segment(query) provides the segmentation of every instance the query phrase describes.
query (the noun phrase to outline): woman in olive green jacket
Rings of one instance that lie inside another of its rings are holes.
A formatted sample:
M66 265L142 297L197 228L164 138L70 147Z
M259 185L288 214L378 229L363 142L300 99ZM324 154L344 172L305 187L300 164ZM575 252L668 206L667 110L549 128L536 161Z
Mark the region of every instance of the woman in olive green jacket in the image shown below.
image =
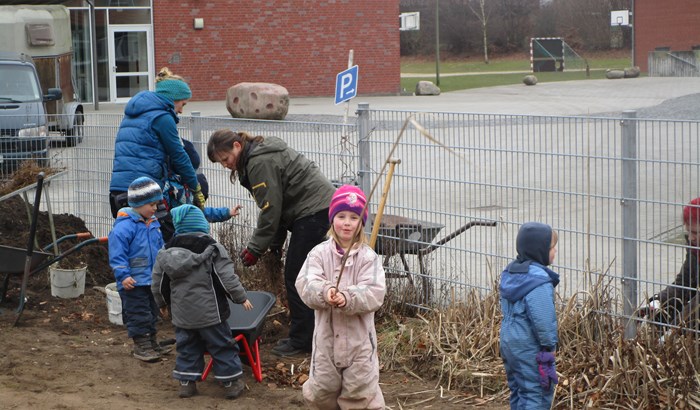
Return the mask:
M272 352L283 357L311 351L314 322L314 311L306 306L298 295L295 284L299 272L310 250L325 239L329 228L328 215L328 205L335 190L329 179L322 174L317 165L290 147L281 139L273 137L252 136L246 133L222 129L213 133L208 142L207 153L210 160L231 170L231 182L237 179L251 194L260 210L255 231L240 256L244 266L253 266L262 254L269 251L280 254L288 231L291 232L284 268L285 282L290 313L290 323L289 338L280 341Z

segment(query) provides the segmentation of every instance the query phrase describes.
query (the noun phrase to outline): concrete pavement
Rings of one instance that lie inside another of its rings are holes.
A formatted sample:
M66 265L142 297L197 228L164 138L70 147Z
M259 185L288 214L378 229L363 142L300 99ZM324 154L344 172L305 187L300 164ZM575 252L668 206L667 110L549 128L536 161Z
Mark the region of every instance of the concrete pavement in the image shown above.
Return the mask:
M533 86L515 85L481 88L444 93L438 96L359 96L349 102L348 115L354 117L358 103L369 103L372 109L419 111L461 112L489 114L560 115L589 115L637 109L658 105L666 100L700 92L700 78L688 78L644 77L634 79L606 80L589 80L543 83ZM345 114L346 104L335 105L332 97L292 97L290 101L289 115L336 115L341 117ZM224 100L216 101L196 101L186 104L184 115L199 112L204 116L229 116ZM123 112L124 104L99 103L99 112ZM95 112L92 104L88 104L85 112Z

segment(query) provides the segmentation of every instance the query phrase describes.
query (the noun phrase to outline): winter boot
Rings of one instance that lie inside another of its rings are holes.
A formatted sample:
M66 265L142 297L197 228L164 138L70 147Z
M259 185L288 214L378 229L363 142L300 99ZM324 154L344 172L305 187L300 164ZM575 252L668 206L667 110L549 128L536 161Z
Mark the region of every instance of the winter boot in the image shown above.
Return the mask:
M163 356L171 352L173 348L171 344L162 344L157 341L157 335L155 334L151 334L150 336L150 340L152 348L161 356Z
M222 385L225 391L225 399L235 399L239 397L243 391L245 387L245 383L243 382L242 378L238 378L234 380L222 383Z
M192 381L180 380L180 384L179 397L182 398L188 398L193 396L197 394L196 382Z
M154 362L160 360L161 357L158 352L154 350L151 344L150 335L146 334L148 335L137 336L133 338L134 342L133 356L138 359L147 362Z

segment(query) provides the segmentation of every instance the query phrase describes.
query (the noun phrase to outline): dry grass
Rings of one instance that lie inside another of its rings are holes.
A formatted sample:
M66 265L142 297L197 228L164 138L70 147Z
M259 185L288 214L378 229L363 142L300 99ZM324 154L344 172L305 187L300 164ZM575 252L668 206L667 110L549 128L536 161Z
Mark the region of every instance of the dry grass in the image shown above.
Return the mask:
M258 290L271 292L276 296L278 301L282 306L286 306L286 292L284 284L283 262L269 253L263 254L257 264L251 267L247 267L242 265L239 255L246 245L248 240L252 236L253 229L249 223L247 226L228 224L221 224L217 230L218 241L227 249L234 264L236 274L240 277L242 283L246 289Z
M624 340L624 321L603 312L611 311L612 304L610 284L600 280L590 292L578 294L558 305L560 347L557 356L557 369L561 379L554 397L554 409L603 408L639 409L688 408L700 409L700 377L696 368L700 364L698 338L673 331L662 345L653 327L643 327L635 340ZM417 377L436 380L436 388L462 391L472 404L506 400L509 394L503 366L499 354L499 333L501 317L498 292L494 290L485 296L472 291L463 303L409 318L385 314L379 332L380 358L386 368L403 369Z
M599 281L591 284L591 289L557 302L560 346L557 355L557 369L561 379L554 396L554 409L598 408L613 409L700 409L700 375L697 370L700 365L700 346L698 337L675 330L666 335L664 343L659 343L659 334L654 326L640 324L637 338L629 341L624 338L625 319L610 315L617 303L613 298L612 280L601 274ZM500 305L496 278L489 293L483 294L473 290L461 303L446 303L442 309L427 309L419 307L424 290L419 282L410 283L403 277L387 279L388 294L384 305L377 316L378 346L381 364L385 369L404 371L413 377L435 383L435 390L448 390L463 405L484 405L507 402L509 393L502 361L499 355ZM219 230L220 241L229 249L237 266L237 271L247 288L271 291L284 300L282 263L264 256L254 268L240 266L238 254L253 230L231 225Z
M63 169L44 167L40 167L36 161L32 160L22 161L20 166L13 172L7 176L3 177L0 183L0 197L8 194L37 182L37 176L42 170L47 178L50 175L55 174L63 170Z

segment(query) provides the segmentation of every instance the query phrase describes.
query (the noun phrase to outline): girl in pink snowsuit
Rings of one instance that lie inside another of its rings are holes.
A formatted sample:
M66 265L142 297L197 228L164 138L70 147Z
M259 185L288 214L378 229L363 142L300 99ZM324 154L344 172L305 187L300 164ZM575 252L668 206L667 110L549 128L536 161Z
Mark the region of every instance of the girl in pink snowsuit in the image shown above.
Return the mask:
M309 254L296 281L296 287L303 302L315 311L315 323L311 367L308 381L303 385L303 395L307 404L313 409L383 409L385 405L379 382L379 370L374 313L382 305L386 290L384 270L380 258L368 245L363 229L367 218L366 199L362 191L357 187L345 185L338 189L332 198L329 209L330 228L329 239L316 246ZM336 284L340 271L342 258L345 252L349 252L338 288ZM352 242L356 243L348 250Z

